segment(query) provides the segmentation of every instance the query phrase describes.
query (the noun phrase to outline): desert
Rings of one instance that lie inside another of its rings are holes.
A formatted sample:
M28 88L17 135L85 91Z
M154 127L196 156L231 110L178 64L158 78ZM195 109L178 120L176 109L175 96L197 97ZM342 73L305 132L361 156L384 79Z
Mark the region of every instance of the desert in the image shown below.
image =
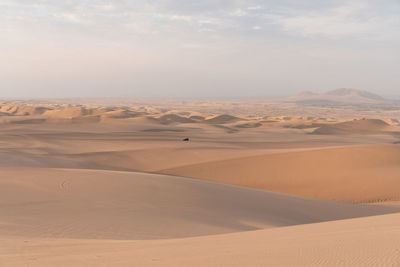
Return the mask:
M0 267L253 267L400 267L400 36L400 0L329 0L84 0L0 0Z
M371 110L358 110L351 106L331 104L328 117L323 116L328 110L325 104L311 105L293 102L293 98L266 100L260 108L260 100L246 101L175 101L99 99L61 100L5 100L0 105L0 262L2 266L286 266L398 266L400 262L399 246L400 234L399 220L400 204L400 109L385 109L386 102ZM363 98L372 96L352 90L342 93ZM357 100L361 106L366 102Z

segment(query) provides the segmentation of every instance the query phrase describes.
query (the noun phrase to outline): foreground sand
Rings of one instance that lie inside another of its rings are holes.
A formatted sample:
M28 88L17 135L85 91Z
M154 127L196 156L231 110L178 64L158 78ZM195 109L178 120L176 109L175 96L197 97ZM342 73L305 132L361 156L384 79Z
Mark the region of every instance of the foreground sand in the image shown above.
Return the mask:
M400 129L399 120L397 111L364 111L360 114L346 109L289 109L259 105L252 109L251 105L228 103L214 106L206 103L178 104L168 109L165 103L127 107L18 103L0 105L0 266L263 266L399 266L400 180ZM379 119L348 119L352 113L357 118L366 114L379 114ZM262 115L264 108L275 116ZM301 116L284 116L288 114L303 112ZM230 108L232 113L222 114ZM181 140L190 137L189 143Z
M400 262L400 214L384 215L379 214L398 212L400 207L357 205L297 197L210 182L170 176L125 172L65 169L13 168L1 168L0 173L0 212L2 216L0 223L0 266L311 266L398 266ZM365 217L356 219L342 220L353 217ZM249 230L270 228L266 230L249 231Z
M54 266L391 266L396 267L400 265L400 214L393 214L346 220L246 232L212 236L179 239L144 241L81 240L61 239L35 239L7 238L1 240L3 245L0 249L0 263L7 263L7 266L35 266L39 267Z

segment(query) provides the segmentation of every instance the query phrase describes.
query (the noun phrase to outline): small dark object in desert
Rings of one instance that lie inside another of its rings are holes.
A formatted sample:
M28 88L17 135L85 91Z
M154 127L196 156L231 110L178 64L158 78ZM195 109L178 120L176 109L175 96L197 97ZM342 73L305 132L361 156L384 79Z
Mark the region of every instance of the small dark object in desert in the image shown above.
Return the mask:
M190 141L190 139L188 138L184 138L183 141L186 142Z

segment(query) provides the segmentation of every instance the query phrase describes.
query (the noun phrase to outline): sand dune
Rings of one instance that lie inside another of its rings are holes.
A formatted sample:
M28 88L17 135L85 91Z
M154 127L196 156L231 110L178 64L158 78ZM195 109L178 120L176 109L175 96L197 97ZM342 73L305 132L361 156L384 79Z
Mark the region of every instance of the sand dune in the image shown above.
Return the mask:
M205 118L202 116L197 115L193 115L189 117L189 119L197 121L203 121Z
M6 105L4 106L0 106L0 111L3 115L18 116L38 115L40 115L44 113L50 109L46 107L36 106L18 106L10 105Z
M16 124L38 124L46 122L46 119L36 118L38 119L29 119L15 120L11 121L11 123Z
M134 173L62 169L2 168L0 172L0 212L1 216L0 236L101 239L152 239L206 235L309 223L372 215L395 211L396 208L362 206L309 199L202 181L161 175Z
M128 108L116 107L99 107L66 105L58 106L49 105L48 107L34 106L25 106L12 105L8 106L0 106L0 116L7 116L9 117L0 121L4 123L19 124L32 124L41 123L60 124L83 123L97 123L104 122L111 123L143 116L147 115L147 113L142 111L133 111ZM164 121L159 121L160 123L164 123Z
M338 148L334 148L297 152L288 152L262 156L258 156L192 165L160 171L163 173L205 179L238 185L315 198L354 202L369 202L400 199L400 145L370 145Z
M213 116L209 118L207 118L204 122L212 124L223 124L235 122L241 120L243 120L239 118L231 115L223 114L221 115Z
M181 116L174 114L167 114L157 118L151 118L154 120L162 124L182 123L191 123L195 122L191 119Z
M90 111L84 107L68 107L70 108L61 109L57 109L49 110L43 113L43 116L54 117L74 117L86 115L90 114Z
M240 149L230 146L218 146L210 147L209 143L192 141L188 144L181 140L187 133L178 128L146 128L139 133L147 136L149 140L140 142L133 139L129 141L129 135L99 135L91 140L86 139L90 134L69 134L67 139L65 135L44 135L45 141L41 137L34 139L26 138L25 142L16 139L18 147L7 151L0 150L0 166L14 166L64 168L100 169L109 170L138 171L155 172L161 169L180 167L193 164L258 155L269 152L265 150ZM164 135L163 140L158 139L160 135ZM154 141L150 135L154 135ZM74 135L76 140L72 141ZM109 141L104 139L110 137Z
M345 134L395 134L400 132L395 118L375 119L366 119L333 123L337 119L312 116L289 116L283 115L279 116L243 115L223 114L211 115L208 113L171 108L157 108L150 106L95 106L80 104L39 104L35 105L24 101L0 105L0 123L23 124L36 124L41 123L45 124L102 123L123 123L171 125L189 124L198 127L213 126L230 134L242 132L246 129L251 129L261 127L273 127L295 129L303 130L310 133L310 129L317 128L311 133L328 135ZM233 110L240 105L234 105Z
M140 112L136 112L129 110L120 109L116 109L102 114L102 117L118 119L134 118L144 114L146 113Z
M238 266L269 266L273 267L288 266L389 266L396 267L400 265L400 214L392 214L362 218L304 225L238 233L180 239L136 241L50 239L3 238L0 240L4 246L0 246L0 262L6 262L8 266L30 266L34 267L73 266L116 266L120 267L131 266Z
M101 121L101 116L97 115L91 115L89 116L75 117L71 118L71 122L74 123L96 123Z
M390 129L388 124L385 121L377 119L362 119L360 120L356 120L344 122L334 124L322 125L312 132L315 134L333 134L356 133L375 133Z
M250 123L238 124L234 126L237 128L256 128L262 126L262 124L258 122L252 122L254 123Z

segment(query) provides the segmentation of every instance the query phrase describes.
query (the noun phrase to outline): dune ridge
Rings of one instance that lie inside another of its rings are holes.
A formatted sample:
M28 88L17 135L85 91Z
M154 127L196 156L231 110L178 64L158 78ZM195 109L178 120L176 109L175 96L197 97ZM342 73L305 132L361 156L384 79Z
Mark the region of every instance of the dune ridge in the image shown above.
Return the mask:
M211 126L230 134L240 133L248 129L271 127L294 129L321 135L350 134L379 134L394 135L400 132L399 113L389 113L384 110L380 112L385 117L374 118L376 113L370 114L368 112L366 119L349 120L339 114L338 117L308 116L302 115L290 116L279 113L272 116L258 112L257 115L246 115L236 114L242 104L248 110L252 110L244 104L234 103L228 110L223 109L209 110L208 107L213 107L212 103L199 105L199 110L180 109L175 106L171 107L157 106L154 101L148 104L127 106L107 106L83 104L34 104L29 102L19 101L0 103L0 124L59 124L120 123L153 124L163 127L179 125L183 127L190 127L194 125L201 128ZM317 110L313 107L309 108L313 113L324 114L325 110ZM271 103L264 107L270 106L276 109L275 104ZM303 108L303 112L308 113L307 108ZM344 111L340 109L336 111L340 114ZM280 106L288 105L283 102ZM276 113L272 108L271 113ZM189 107L193 108L192 103ZM288 108L293 109L290 105Z

